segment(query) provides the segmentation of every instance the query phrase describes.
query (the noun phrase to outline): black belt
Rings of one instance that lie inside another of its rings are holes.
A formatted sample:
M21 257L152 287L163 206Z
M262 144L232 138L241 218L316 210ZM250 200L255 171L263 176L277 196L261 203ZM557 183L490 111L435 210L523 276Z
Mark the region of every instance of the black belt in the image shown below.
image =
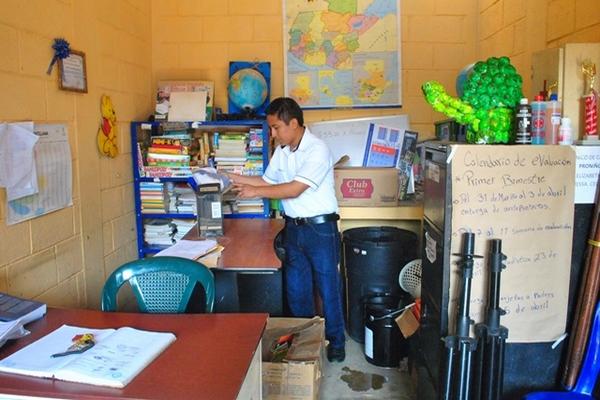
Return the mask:
M298 217L294 218L286 216L284 216L286 223L290 223L295 225L314 224L323 224L321 223L336 221L340 219L339 215L336 213L332 213L330 214L324 214L311 217Z

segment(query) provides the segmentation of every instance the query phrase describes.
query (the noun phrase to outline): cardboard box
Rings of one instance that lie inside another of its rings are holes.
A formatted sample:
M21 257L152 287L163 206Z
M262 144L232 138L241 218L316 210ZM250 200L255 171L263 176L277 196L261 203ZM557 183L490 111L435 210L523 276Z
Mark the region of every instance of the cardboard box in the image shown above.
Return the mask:
M263 357L262 370L262 385L263 399L274 400L316 400L319 396L319 388L321 380L324 351L325 347L324 338L324 318L315 317L311 319L299 318L269 318L262 340ZM281 362L271 362L273 345L281 336L293 334L293 338L287 354Z
M334 168L336 196L339 206L396 206L398 201L399 177L399 171L395 168L346 167Z

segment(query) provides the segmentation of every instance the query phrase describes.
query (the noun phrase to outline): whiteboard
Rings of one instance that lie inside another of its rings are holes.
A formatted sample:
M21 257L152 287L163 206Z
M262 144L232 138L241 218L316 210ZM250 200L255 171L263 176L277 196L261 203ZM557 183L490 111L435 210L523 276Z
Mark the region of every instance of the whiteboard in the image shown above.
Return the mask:
M311 133L325 141L332 153L334 162L338 161L343 155L348 155L350 159L344 166L362 166L363 159L368 135L369 127L371 123L399 129L403 133L405 129L409 129L409 122L408 115L396 115L392 116L374 117L306 123Z

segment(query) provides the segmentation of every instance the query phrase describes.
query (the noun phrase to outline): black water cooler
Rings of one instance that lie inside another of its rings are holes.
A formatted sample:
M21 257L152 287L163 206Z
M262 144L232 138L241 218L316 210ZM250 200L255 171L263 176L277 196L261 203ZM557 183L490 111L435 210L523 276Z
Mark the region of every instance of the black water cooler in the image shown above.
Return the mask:
M432 400L440 398L440 373L444 355L442 338L448 335L448 313L450 270L450 244L452 203L451 194L451 172L446 161L451 146L442 142L429 142L425 148L424 193L424 215L422 241L422 279L421 298L422 302L420 328L417 333L416 348L411 350L410 354L418 374L417 395L418 400ZM567 347L568 339L557 346L554 350L550 348L551 343L507 343L506 348L504 372L504 399L520 399L524 393L539 390L552 390L559 383L560 364ZM575 208L574 235L569 297L567 331L570 327L575 300L575 289L578 285L585 252L585 242L590 228L593 204L577 204Z

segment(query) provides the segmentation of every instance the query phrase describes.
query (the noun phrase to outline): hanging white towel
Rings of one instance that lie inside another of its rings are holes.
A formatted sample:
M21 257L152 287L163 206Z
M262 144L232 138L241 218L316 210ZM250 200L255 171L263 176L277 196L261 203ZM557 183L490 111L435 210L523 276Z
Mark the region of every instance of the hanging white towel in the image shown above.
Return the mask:
M34 194L38 192L37 176L36 171L34 153L34 147L39 137L33 133L33 122L28 122L24 123L0 123L0 186L6 187L7 195L7 200L10 201Z

